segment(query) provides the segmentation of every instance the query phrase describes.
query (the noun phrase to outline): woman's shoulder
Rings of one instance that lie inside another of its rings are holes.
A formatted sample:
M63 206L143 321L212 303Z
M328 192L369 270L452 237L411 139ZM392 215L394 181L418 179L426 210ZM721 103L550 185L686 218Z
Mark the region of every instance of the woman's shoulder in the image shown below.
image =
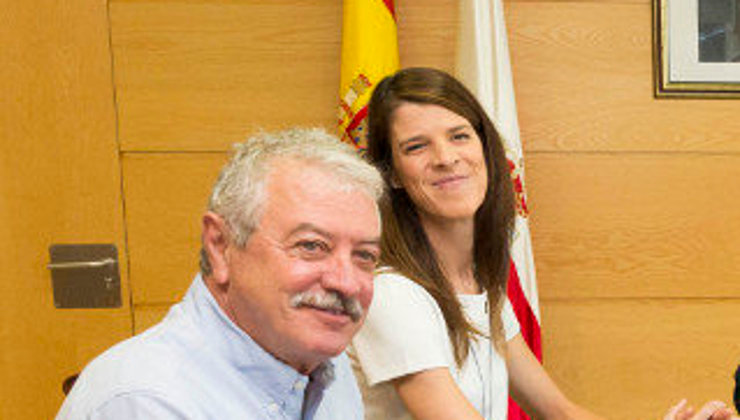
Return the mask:
M389 298L394 297L406 297L424 300L430 300L434 302L432 297L423 286L391 267L381 267L374 273L374 300L381 296Z
M409 319L425 319L431 322L445 322L442 313L436 301L424 287L398 271L389 269L377 272L374 278L374 293L367 322L371 323L377 320L387 320L387 318L394 318L402 314Z

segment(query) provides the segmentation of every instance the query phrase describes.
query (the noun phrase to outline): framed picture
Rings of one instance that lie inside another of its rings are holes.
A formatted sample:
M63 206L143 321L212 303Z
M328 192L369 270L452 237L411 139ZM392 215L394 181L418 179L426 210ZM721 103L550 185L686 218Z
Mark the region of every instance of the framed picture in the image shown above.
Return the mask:
M740 98L740 0L653 0L654 62L655 96L660 97Z

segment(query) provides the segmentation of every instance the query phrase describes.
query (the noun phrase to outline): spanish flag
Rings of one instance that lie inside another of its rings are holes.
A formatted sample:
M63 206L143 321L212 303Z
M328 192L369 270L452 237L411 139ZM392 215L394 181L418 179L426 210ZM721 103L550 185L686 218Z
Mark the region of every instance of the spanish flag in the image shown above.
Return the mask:
M395 72L399 66L397 31L394 4L393 0L343 0L343 14L339 118L339 135L343 141L354 144L362 154L366 149L366 135L367 105L375 85L386 76Z

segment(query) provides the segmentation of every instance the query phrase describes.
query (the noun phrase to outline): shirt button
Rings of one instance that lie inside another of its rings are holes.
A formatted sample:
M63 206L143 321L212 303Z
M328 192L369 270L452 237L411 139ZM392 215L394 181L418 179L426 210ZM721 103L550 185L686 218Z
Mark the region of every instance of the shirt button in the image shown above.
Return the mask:
M267 410L269 414L274 415L278 413L279 409L279 405L273 402L274 403L270 403L267 407Z
M305 388L306 384L302 381L298 380L300 381L296 381L293 385L293 390L296 391L301 391Z

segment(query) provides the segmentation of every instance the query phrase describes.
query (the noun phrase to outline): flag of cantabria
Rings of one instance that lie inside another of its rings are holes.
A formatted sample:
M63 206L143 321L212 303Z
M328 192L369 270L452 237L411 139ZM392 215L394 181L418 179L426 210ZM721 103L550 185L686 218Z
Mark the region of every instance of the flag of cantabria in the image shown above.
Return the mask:
M527 218L528 214L524 186L523 159L512 79L507 37L501 0L460 0L460 18L456 67L458 77L477 97L495 124L504 141L517 200L517 213L514 238L511 251L512 259L508 287L508 295L521 326L522 335L534 354L541 360L540 316L536 280ZM509 406L509 420L528 418L511 400Z
M386 76L395 72L399 65L396 20L393 0L344 0L343 7L339 121L340 138L344 141L353 144L364 154L366 147L366 125L367 105L374 86Z

